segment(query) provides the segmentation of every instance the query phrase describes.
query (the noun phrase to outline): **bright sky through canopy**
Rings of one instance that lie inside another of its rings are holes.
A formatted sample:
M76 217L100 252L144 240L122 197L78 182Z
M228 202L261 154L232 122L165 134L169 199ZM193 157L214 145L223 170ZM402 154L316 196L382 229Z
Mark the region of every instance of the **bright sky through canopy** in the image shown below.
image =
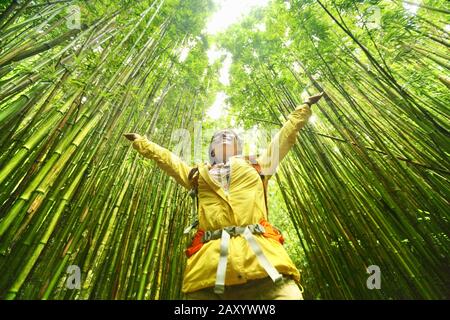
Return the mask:
M269 2L269 0L223 0L221 1L216 1L218 9L211 17L206 27L206 32L209 34L215 34L219 32L225 31L228 27L234 23L238 22L240 18L246 15L253 9L257 7L261 7L267 5Z
M418 8L419 10L419 5L421 2L422 1L414 0L407 3L408 2L403 2L403 6L406 10L412 14L416 15Z
M218 7L217 11L211 16L206 27L206 33L213 35L217 33L225 31L228 27L237 22L246 15L249 14L252 9L265 6L269 3L269 0L223 0L219 1L215 0ZM219 82L225 85L229 85L229 70L232 63L232 57L230 53L221 49L217 49L214 45L207 52L210 64L214 63L214 61L224 56L225 56L222 67L219 72ZM227 106L226 101L227 95L222 91L217 93L216 98L212 106L208 109L207 114L210 118L216 120L222 117L226 114L225 110Z
M224 116L226 112L227 105L226 100L228 96L223 91L219 91L216 96L216 98L212 106L208 109L207 114L207 116L211 118L212 120L216 120Z

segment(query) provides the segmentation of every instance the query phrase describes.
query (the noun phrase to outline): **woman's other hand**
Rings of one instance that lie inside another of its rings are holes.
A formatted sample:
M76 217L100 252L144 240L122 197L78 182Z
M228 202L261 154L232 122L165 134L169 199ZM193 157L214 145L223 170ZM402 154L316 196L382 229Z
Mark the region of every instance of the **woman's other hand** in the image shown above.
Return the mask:
M311 106L319 101L322 97L324 93L322 91L321 93L311 96L306 100L305 101L304 103L309 104L307 105Z
M142 137L139 134L135 133L124 133L125 139L126 137L129 141L133 141L140 138Z

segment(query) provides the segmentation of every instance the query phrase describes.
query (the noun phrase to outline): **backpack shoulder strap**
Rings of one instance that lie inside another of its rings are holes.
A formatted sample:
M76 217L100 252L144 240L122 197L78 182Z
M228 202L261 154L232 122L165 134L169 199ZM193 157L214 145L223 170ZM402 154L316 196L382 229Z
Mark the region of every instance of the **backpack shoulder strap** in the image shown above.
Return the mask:
M199 171L198 166L194 166L190 171L188 175L188 180L190 181L192 188L191 192L192 190L196 196L198 192L198 187Z
M199 223L198 218L198 208L199 204L198 197L198 187L199 171L198 166L194 166L190 171L188 175L188 179L190 182L192 187L190 191L189 190L189 194L192 198L192 207L191 220L192 220L191 224L187 227L185 229L183 233L185 234L189 234L191 230L197 227Z
M267 215L268 215L268 201L267 197L268 181L262 171L261 165L257 162L257 156L255 155L248 155L244 157L244 158L251 163L252 167L257 171L262 181L264 190L264 197Z
M265 176L261 173L262 171L260 164L257 161L257 156L255 155L247 155L246 157L245 155L245 159L251 163L251 164L255 169L261 177L262 178Z

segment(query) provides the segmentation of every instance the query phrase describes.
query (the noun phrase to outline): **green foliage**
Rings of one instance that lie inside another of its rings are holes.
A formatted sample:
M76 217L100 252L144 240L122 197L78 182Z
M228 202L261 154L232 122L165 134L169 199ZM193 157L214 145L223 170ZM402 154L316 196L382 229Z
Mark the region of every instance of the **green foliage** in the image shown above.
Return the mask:
M188 224L191 205L186 193L152 163L137 156L121 134L135 131L170 149L178 144L170 138L177 129L187 129L193 139L194 124L201 123L203 151L207 149L210 131L236 120L237 127L278 128L307 96L322 90L327 94L313 110L315 119L300 132L299 139L270 183L270 220L284 231L287 250L302 273L304 296L310 299L448 299L449 167L448 119L450 102L447 2L442 0L424 1L414 15L399 1L288 1L272 1L267 7L258 9L217 37L203 34L207 19L215 7L211 0L112 0L104 1L57 1L1 2L0 13L12 9L0 18L0 265L0 299L179 299L185 259L183 229ZM217 76L224 59L208 65L207 51L213 44L232 53L231 86L220 84ZM205 114L218 92L226 91L231 107L224 123L205 121ZM83 282L81 290L69 290L65 284L67 266L80 265ZM382 290L368 290L366 268L373 264L381 266ZM67 9L71 4L80 7L82 29L75 32L66 25ZM378 25L371 25L375 9L380 10Z

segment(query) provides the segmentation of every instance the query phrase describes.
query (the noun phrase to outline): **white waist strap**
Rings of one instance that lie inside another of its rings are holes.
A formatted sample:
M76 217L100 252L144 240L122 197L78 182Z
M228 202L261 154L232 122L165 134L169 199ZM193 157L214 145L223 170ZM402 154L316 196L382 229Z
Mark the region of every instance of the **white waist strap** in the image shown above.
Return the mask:
M260 264L268 274L273 282L278 282L282 280L282 276L270 262L264 254L260 246L253 235L248 226L244 227L246 228L235 229L235 235L243 235L249 244L252 250L258 258ZM229 242L230 240L230 234L224 229L222 229L221 236L220 251L220 255L217 269L215 287L214 292L218 294L224 293L225 287L225 280L227 264Z

